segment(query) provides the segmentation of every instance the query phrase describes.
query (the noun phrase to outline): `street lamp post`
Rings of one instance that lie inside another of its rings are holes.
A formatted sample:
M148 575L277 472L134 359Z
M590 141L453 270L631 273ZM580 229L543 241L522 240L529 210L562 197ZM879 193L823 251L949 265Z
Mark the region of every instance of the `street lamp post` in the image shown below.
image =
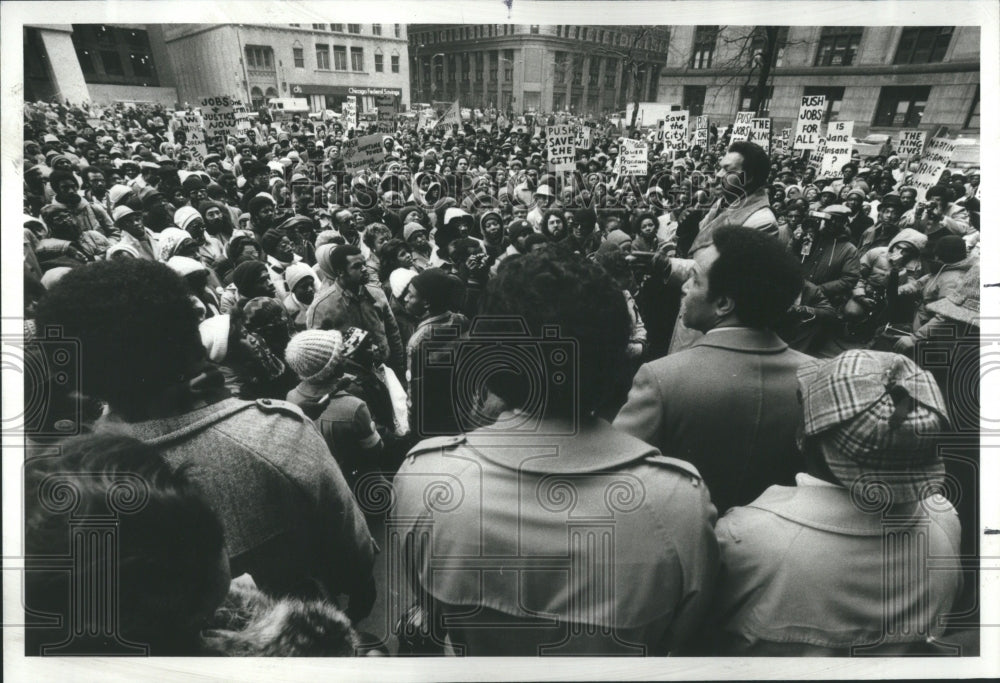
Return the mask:
M434 61L439 55L442 59L442 81L443 79L443 73L445 53L438 52L432 55L431 60L431 77L432 99L436 94L437 87L436 84L436 80L434 70Z

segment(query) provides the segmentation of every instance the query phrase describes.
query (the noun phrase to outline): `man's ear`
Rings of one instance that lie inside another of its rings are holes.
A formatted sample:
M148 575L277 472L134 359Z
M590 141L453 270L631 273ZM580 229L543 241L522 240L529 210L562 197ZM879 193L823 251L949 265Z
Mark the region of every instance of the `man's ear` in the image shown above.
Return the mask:
M735 302L733 298L727 295L721 295L715 298L715 310L717 315L721 318L733 314L735 310Z

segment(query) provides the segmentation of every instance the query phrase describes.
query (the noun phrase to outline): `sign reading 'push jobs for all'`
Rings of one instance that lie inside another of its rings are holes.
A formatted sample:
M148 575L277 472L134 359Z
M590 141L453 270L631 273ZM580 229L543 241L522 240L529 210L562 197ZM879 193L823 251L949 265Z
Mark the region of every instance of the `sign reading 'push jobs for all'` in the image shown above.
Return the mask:
M826 95L802 96L793 146L795 150L816 150L819 144L820 136L820 127L826 111Z

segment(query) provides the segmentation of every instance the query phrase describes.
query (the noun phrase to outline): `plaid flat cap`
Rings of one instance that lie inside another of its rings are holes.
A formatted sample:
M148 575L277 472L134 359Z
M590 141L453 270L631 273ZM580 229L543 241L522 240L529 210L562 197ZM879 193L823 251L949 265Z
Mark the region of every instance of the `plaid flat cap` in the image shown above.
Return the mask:
M828 432L834 448L823 449L831 473L847 488L876 486L889 490L893 504L923 500L938 491L944 477L944 464L934 449L935 437L949 420L943 398L934 377L907 358L898 354L852 349L831 360L815 360L800 366L797 376L803 400L804 434L810 436Z

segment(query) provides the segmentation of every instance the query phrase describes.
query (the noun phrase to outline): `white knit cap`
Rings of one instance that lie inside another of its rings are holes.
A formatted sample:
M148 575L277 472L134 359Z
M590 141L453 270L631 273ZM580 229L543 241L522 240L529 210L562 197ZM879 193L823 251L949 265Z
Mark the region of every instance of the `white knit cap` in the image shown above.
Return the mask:
M302 262L298 262L286 267L284 274L284 278L290 292L294 290L296 285L305 277L312 277L315 281L315 274L311 267Z
M194 272L207 271L207 267L199 261L188 257L180 256L172 256L166 263L167 266L183 277Z
M396 299L400 299L405 291L410 282L418 273L410 268L397 268L390 274L389 278L390 288L393 295Z
M335 370L341 361L344 343L341 333L335 330L306 330L295 335L289 342L285 352L285 358L289 366L302 381L317 381L325 379Z
M202 343L207 352L208 357L212 362L219 363L225 359L228 351L228 342L230 330L230 316L227 314L214 316L203 321L198 325Z
M201 215L198 210L190 206L183 206L175 211L173 219L175 225L182 229L186 229L189 223L196 219L201 219Z

